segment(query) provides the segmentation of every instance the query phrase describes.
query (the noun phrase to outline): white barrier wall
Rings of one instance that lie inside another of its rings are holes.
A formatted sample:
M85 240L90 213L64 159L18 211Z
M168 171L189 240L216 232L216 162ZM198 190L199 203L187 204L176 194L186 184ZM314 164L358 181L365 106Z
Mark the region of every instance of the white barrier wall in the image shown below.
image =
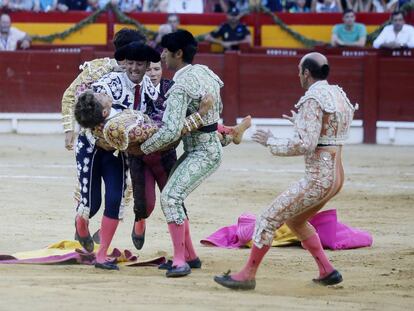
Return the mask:
M54 134L63 132L61 121L61 113L0 113L0 133L7 133L36 134Z
M0 133L12 133L10 132L25 134L55 134L63 132L61 121L61 114L57 113L0 113ZM414 145L414 122L401 122L377 121L377 144L404 145ZM284 119L253 118L252 121L252 126L245 134L244 139L251 140L252 133L257 129L268 129L272 131L280 137L288 137L292 135L292 128L290 122ZM363 135L362 120L354 120L351 126L351 132L347 143L358 144L363 142ZM240 118L236 120L239 123L242 119Z

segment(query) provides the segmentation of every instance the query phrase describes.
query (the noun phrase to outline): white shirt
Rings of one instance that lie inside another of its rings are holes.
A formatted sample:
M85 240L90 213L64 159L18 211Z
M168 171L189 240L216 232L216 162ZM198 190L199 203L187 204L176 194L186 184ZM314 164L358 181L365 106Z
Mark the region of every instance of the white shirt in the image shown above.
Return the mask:
M167 12L170 13L203 13L204 10L203 5L203 0L169 0L168 3L168 7Z
M405 24L402 28L397 34L394 32L393 25L386 26L377 38L373 43L373 48L380 48L381 44L387 43L396 42L402 45L406 45L410 48L414 48L414 27L410 25Z
M160 93L160 82L156 87L155 85L155 89L159 95Z
M10 27L9 33L7 37L6 38L1 35L0 36L0 51L15 51L17 47L17 42L22 40L26 37L26 33L14 27Z
M113 101L113 108L119 111L126 109L134 109L136 84L129 79L127 73L123 72L111 72L92 84L95 93L105 93L111 97ZM141 96L139 110L145 113L147 105L145 99L145 94L152 100L157 100L158 94L149 77L144 74L143 80L139 83Z

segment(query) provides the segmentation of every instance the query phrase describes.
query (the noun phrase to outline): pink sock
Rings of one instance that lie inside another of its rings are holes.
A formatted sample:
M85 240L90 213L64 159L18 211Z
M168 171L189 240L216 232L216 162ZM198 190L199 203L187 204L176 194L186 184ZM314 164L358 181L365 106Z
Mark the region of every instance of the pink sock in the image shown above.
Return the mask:
M101 224L100 235L100 241L101 243L98 250L96 257L97 262L102 263L104 263L107 259L107 252L118 225L119 221L118 219L112 219L105 216L103 216Z
M198 257L195 251L192 241L190 233L190 228L189 221L190 220L186 219L184 224L185 228L185 259L186 261L190 261L195 259Z
M76 216L75 220L76 228L77 231L80 237L84 238L88 236L89 234L88 224L88 220L87 220L80 216Z
M302 246L311 253L315 260L318 266L319 270L319 278L322 278L326 276L331 273L334 269L326 255L321 244L319 237L317 233L315 233L307 239L301 242Z
M185 263L185 225L179 225L175 223L170 223L169 222L168 227L171 237L173 243L174 251L173 266L182 267Z
M140 219L139 221L135 221L134 226L134 230L135 234L139 235L143 235L145 230L146 224L146 223L145 219Z
M270 248L270 246L262 246L262 248L259 248L255 245L253 245L249 258L246 264L241 271L236 274L232 274L231 277L235 280L242 281L255 279L255 276L258 268L263 258Z

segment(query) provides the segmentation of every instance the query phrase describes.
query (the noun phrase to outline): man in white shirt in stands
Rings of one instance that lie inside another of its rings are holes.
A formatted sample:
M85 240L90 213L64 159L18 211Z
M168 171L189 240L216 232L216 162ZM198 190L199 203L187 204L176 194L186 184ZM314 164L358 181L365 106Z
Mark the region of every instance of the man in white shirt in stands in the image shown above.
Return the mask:
M17 45L20 41L20 48L25 49L29 48L31 43L31 38L24 32L14 27L11 27L11 20L9 14L2 14L0 18L0 51L14 51L17 49Z
M168 13L196 13L200 14L203 13L204 9L203 4L203 0L169 0L168 5L168 10L167 8Z
M398 11L392 13L391 18L392 24L385 27L373 43L373 48L387 48L391 49L406 48L414 48L414 27L410 25L405 24L403 13Z

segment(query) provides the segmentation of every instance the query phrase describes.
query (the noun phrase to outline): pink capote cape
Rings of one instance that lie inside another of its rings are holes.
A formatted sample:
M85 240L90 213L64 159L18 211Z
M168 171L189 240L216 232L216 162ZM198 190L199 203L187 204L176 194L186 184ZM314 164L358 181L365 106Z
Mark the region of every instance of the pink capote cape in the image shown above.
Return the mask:
M342 223L338 222L335 208L320 212L310 219L310 223L314 226L320 238L322 245L326 248L334 250L348 249L364 247L372 245L373 241L372 235L365 231L351 227ZM214 246L224 248L239 248L247 245L251 240L253 235L256 218L253 214L245 213L238 218L237 224L221 228L206 238L199 242L205 245ZM289 238L289 244L295 242L295 239ZM288 243L275 243L275 245L281 244L285 245ZM278 236L276 233L275 239L277 242ZM300 240L296 239L297 243Z

